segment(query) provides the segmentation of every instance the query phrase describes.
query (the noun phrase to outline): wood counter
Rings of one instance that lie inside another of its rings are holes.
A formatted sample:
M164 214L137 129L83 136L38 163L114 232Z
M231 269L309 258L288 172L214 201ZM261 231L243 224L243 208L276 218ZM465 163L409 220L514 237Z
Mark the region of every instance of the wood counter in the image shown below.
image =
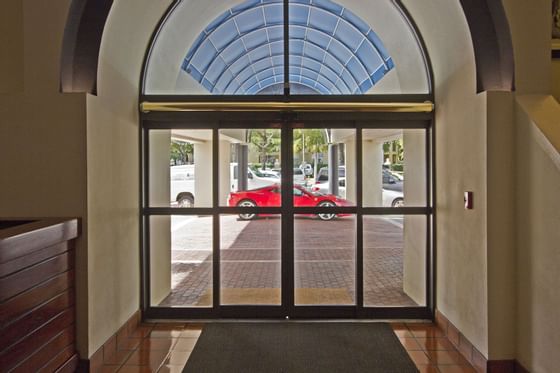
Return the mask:
M76 370L78 359L75 346L74 242L79 230L77 219L36 219L14 220L0 219L0 372L34 372L38 371L53 372L72 372Z

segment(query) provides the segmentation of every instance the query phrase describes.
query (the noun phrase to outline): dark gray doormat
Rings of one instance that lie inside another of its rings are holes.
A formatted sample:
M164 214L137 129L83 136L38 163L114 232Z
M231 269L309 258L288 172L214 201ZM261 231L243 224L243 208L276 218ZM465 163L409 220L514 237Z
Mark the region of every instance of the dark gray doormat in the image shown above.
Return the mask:
M419 372L389 325L384 323L224 323L206 324L188 360L183 372L188 373L357 373L398 373Z

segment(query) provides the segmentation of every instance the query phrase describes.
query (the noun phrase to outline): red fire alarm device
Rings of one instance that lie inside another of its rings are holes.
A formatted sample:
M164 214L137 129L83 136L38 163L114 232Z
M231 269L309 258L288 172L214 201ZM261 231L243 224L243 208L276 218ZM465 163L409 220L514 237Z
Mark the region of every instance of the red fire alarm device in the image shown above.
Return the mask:
M465 209L473 209L473 192L469 191L465 191L467 192L464 192L464 199Z

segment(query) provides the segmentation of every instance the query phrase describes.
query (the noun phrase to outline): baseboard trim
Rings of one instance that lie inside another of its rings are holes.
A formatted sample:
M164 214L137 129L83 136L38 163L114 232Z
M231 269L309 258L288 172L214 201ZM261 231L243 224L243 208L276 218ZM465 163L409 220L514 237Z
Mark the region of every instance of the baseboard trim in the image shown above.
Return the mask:
M436 310L435 315L435 320L436 324L442 331L451 344L452 343L462 355L466 359L471 363L478 373L531 373L526 369L516 360L487 360L485 356L477 350L474 346L455 325L448 320L439 310Z
M137 310L112 336L108 338L106 342L88 359L80 359L77 370L80 373L97 372L101 367L106 359L110 358L116 352L118 343L119 340L123 340L129 337L137 328L141 321L141 311Z

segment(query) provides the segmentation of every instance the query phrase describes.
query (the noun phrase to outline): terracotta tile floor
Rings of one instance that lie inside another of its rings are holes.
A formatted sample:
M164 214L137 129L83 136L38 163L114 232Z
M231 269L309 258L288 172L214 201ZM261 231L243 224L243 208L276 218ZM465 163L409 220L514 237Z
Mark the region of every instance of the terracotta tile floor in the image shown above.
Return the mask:
M111 356L105 356L104 365L97 371L102 373L153 372L181 372L202 330L203 324L188 323L190 324L143 324L133 336L124 340L118 341L118 350ZM406 323L392 323L393 329L421 373L429 372L440 373L476 373L472 366L458 352L436 327L432 324Z

